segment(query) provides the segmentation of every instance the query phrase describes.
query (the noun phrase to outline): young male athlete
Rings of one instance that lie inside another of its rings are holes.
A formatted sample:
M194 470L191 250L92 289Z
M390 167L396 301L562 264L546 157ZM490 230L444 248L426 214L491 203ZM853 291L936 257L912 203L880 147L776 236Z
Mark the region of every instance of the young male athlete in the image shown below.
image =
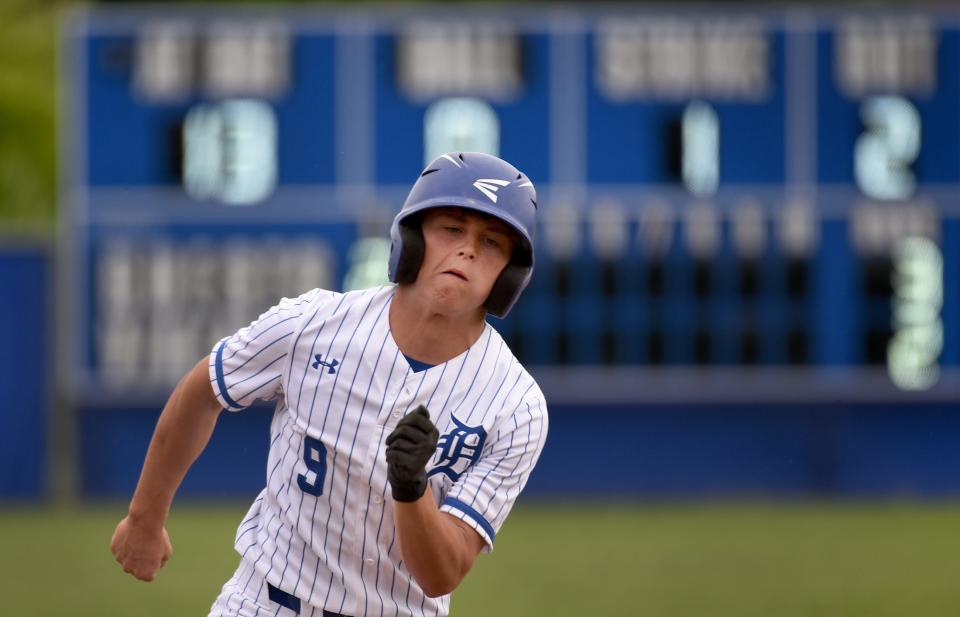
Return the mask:
M114 533L110 548L126 572L150 581L173 553L164 525L177 486L208 441L221 408L240 411L258 399L276 400L265 485L238 529L235 542L241 563L213 605L210 615L417 615L447 615L451 596L482 550L491 550L494 539L538 459L547 434L547 410L542 392L485 318L486 312L502 318L509 312L532 276L536 194L531 182L506 161L480 153L453 153L436 158L421 174L392 225L389 275L394 285L346 293L317 290L281 302L250 325L222 341L180 381L160 416L129 511Z

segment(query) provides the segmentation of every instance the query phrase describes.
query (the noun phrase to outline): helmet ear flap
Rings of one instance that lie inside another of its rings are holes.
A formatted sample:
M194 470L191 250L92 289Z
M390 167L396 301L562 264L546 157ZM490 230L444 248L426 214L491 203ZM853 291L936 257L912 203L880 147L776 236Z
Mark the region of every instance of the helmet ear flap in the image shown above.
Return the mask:
M416 281L425 254L425 244L422 232L420 216L411 216L402 220L399 225L399 231L402 249L397 266L396 279L397 284L410 284Z
M527 275L529 268L522 267L515 263L509 263L497 278L485 303L486 310L495 317L503 318L510 309L518 294L517 290L520 289Z
M498 318L504 318L514 305L532 273L533 259L532 248L524 242L518 240L515 246L511 260L497 278L485 303L485 307L488 313Z

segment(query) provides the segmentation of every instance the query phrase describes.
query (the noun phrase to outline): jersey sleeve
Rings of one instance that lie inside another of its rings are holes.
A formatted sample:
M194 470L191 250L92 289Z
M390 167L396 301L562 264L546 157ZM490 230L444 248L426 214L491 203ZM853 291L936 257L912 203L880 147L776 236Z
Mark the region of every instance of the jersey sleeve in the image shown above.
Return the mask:
M296 298L285 298L246 327L219 341L213 348L209 357L209 375L214 394L225 410L238 411L251 405L257 400L273 400L282 394L282 378L294 336L303 315L321 291L315 289Z
M440 509L465 522L477 531L486 542L485 551L491 551L495 537L524 487L539 457L545 443L548 427L546 404L542 396L525 402L502 421L480 459L452 486L441 503Z

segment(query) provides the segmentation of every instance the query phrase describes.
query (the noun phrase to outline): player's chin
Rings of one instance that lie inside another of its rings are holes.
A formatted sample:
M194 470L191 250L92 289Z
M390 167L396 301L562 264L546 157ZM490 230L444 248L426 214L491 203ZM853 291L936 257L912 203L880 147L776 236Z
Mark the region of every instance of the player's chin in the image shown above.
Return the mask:
M475 311L477 307L482 306L486 296L480 294L469 285L449 284L439 284L434 290L432 297L434 306L436 311L445 314L454 315L470 313Z

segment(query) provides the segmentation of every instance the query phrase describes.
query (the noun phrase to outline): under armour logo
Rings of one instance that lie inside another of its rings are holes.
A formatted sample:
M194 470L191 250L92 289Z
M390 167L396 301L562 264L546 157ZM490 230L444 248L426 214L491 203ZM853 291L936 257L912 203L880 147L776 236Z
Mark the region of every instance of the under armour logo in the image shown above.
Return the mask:
M496 179L479 179L472 185L486 195L493 203L497 203L497 192L500 188L508 185L511 181Z
M316 369L321 365L327 367L328 374L334 374L339 363L337 359L333 359L328 362L323 360L322 354L315 354L315 360L311 366Z

